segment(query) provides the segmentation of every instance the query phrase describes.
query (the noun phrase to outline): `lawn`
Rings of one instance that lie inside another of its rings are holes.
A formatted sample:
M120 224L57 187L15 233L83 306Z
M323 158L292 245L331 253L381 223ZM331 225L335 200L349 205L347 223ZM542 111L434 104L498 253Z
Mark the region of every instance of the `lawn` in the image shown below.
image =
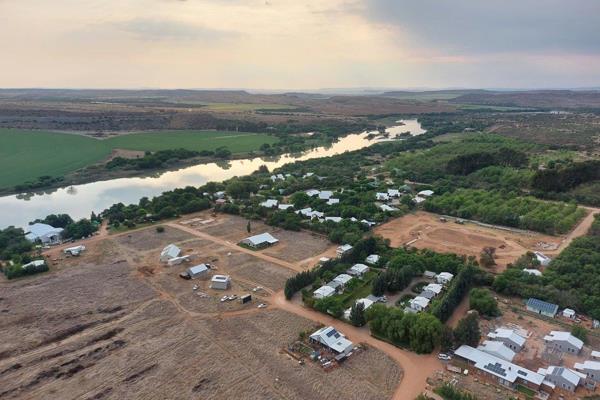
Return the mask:
M226 147L233 153L244 153L258 150L263 143L273 144L277 141L275 137L263 134L236 132L198 131L167 131L134 133L102 140L75 134L67 134L43 131L33 131L10 129L0 129L0 188L10 188L28 181L33 181L42 176L58 177L103 160L116 148L131 150L152 151L181 148L198 151L207 150L214 150L219 147Z
M37 131L30 131L6 129L0 129L0 187L11 187L39 177L45 175L56 177L102 160L110 154L111 150L107 144L91 138L73 134L62 134Z
M117 148L130 150L153 151L181 148L198 151L207 150L214 150L219 147L226 147L233 153L240 153L258 150L262 144L266 143L273 144L278 140L275 137L264 134L246 133L241 132L209 131L162 131L160 132L149 132L129 134L107 139L104 141L112 148Z

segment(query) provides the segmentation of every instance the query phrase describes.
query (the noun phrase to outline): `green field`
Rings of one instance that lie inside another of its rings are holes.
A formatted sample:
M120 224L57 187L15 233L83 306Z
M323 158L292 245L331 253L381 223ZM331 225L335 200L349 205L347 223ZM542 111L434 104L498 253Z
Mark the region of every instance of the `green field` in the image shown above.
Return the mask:
M277 141L275 137L263 134L232 132L200 131L166 131L147 133L135 133L103 140L73 134L9 129L0 129L0 188L10 188L45 175L58 177L105 159L116 148L132 150L153 151L182 148L199 151L206 150L214 150L219 147L226 147L235 154L258 150L263 143L273 144Z

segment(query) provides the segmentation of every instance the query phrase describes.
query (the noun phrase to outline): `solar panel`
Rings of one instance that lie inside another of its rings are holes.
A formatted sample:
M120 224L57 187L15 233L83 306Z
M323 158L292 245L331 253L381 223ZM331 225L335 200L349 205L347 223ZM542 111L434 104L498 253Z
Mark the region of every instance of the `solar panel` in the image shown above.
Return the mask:
M485 365L484 368L489 370L493 372L502 376L506 376L506 372L505 370L500 363L490 364L492 363Z
M519 370L518 369L517 373L523 376L527 376L528 375L525 371Z

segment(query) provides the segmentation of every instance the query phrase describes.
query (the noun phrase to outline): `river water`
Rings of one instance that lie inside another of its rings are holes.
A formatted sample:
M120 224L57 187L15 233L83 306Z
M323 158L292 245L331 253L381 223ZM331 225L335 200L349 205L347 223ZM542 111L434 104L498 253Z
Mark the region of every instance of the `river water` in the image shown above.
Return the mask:
M137 203L141 197L153 197L166 191L187 186L199 186L211 181L220 182L236 176L242 176L254 172L262 165L266 165L270 171L291 162L329 156L360 149L386 139L380 138L368 140L369 132L347 135L328 147L319 147L300 154L286 154L270 158L260 158L233 160L227 162L200 164L151 176L114 179L83 184L34 194L30 193L0 197L0 229L11 225L23 227L36 218L42 218L49 214L66 213L77 219L89 216L92 211L99 212L118 202L126 204ZM413 136L425 133L417 120L399 120L399 125L390 127L387 130L390 140L403 132L410 132Z

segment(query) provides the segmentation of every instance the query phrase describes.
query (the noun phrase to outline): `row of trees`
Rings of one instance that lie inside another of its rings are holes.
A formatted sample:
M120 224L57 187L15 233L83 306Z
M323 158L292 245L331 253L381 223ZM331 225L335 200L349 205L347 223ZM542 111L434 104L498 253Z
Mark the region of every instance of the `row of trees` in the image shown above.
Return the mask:
M106 168L111 169L139 169L137 170L163 168L168 164L177 161L191 158L199 156L210 156L216 153L212 151L207 151L199 152L180 148L178 149L162 150L154 152L146 151L143 157L135 158L116 157L106 164Z
M528 161L527 154L521 151L510 148L504 147L496 151L475 152L466 154L459 155L449 160L446 165L446 171L451 174L458 175L468 175L478 170L491 166L516 167L522 167L527 165Z
M538 170L532 180L532 189L544 192L564 192L574 188L584 183L600 180L600 160L589 160L591 161L576 162L565 165L561 165L551 169Z
M478 272L478 268L473 265L468 265L461 269L451 282L447 290L442 297L434 300L431 304L429 312L438 318L443 322L447 321L468 291L473 283L475 276Z
M550 234L559 234L567 232L585 215L585 210L577 207L575 203L548 202L529 197L525 197L513 192L488 191L469 189L459 189L452 192L447 192L441 195L430 198L425 204L425 210L432 212L452 215L462 218L479 220L486 223L503 225L542 232Z

